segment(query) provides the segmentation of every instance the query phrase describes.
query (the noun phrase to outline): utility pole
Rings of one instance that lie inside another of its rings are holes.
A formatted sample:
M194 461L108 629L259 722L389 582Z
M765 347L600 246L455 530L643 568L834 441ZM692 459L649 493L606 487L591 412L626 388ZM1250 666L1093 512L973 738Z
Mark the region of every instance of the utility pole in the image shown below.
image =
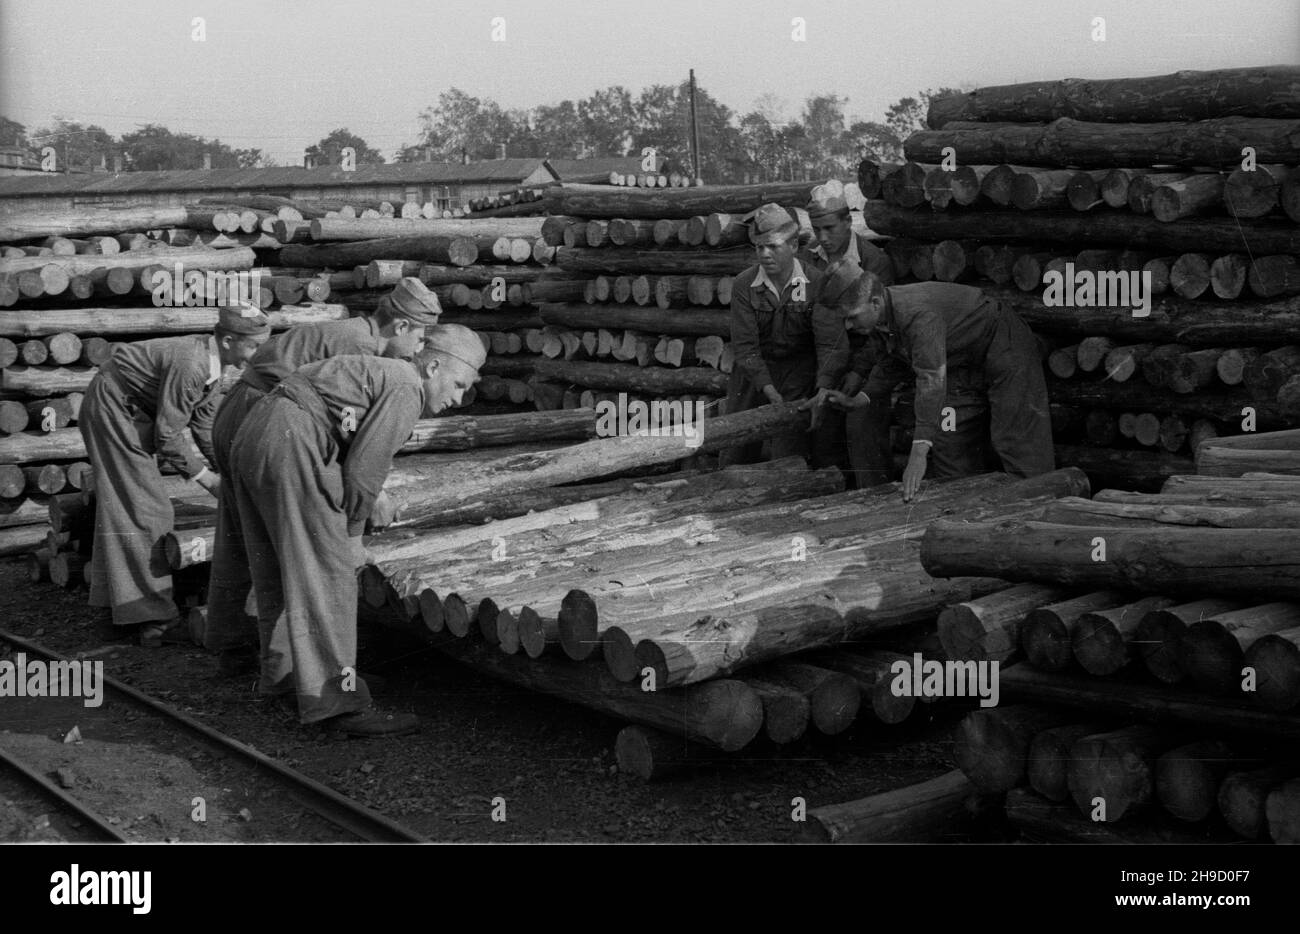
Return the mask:
M698 128L696 105L696 85L693 67L689 72L690 109L692 149L693 175L696 180L700 180L700 152Z

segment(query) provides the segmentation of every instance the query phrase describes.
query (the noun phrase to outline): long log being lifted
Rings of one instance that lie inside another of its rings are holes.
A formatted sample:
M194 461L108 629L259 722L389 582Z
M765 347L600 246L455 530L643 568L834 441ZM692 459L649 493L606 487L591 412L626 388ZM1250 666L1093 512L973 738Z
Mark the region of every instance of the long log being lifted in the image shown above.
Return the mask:
M800 206L808 202L817 182L776 183L736 186L703 186L679 189L653 189L584 185L558 185L546 190L546 209L553 214L600 218L671 218L684 219L716 213L744 214L768 202Z
M527 412L479 416L449 416L420 420L398 453L463 450L474 448L503 446L542 440L583 440L595 435L596 413L591 408L546 412Z
M1152 217L1122 212L1029 211L1025 212L914 212L871 200L864 208L864 219L873 232L934 242L947 239L1022 240L1070 244L1074 246L1124 244L1128 247L1177 252L1247 252L1253 255L1289 254L1300 255L1300 231L1292 224L1262 220L1247 222L1233 218L1191 217L1165 224Z
M1002 163L1083 168L1108 168L1138 165L1231 166L1240 164L1244 147L1253 147L1260 163L1300 163L1300 123L1293 119L1226 117L1193 122L1133 123L1106 124L1062 118L1046 123L991 125L967 122L948 123L944 129L918 131L905 140L904 153L909 160L934 163L943 159L945 147L953 147L965 163Z
M1094 80L1072 79L983 87L970 92L933 98L927 113L927 127L936 130L953 121L1046 122L1061 117L1100 122L1157 122L1238 116L1284 118L1300 118L1300 69L1291 65L1181 72L1156 76Z

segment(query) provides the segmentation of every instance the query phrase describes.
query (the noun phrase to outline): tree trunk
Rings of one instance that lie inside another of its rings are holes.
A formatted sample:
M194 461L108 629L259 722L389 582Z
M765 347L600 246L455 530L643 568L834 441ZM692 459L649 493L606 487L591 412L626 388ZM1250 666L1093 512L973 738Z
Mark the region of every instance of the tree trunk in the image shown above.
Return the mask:
M984 87L977 90L931 99L926 124L934 130L954 121L1047 121L1062 117L1102 122L1152 122L1237 116L1288 118L1300 117L1300 103L1294 89L1300 70L1292 66L1268 66L1204 71L1183 71L1161 76L1091 80L1070 79Z
M367 220L340 218L322 218L313 220L310 226L312 241L358 241L395 238L429 238L484 237L535 238L543 235L543 217L438 220L392 218Z
M1037 793L1054 802L1064 802L1070 798L1067 776L1068 765L1073 744L1083 737L1103 732L1104 728L1097 723L1074 723L1041 730L1033 737L1026 754L1026 772L1029 784Z
M280 251L280 262L284 265L312 268L334 268L364 266L377 259L418 261L464 267L474 265L480 253L474 239L463 237L394 237L317 245L287 244Z
M1236 771L1228 775L1219 788L1217 798L1218 808L1230 829L1235 833L1249 840L1259 840L1265 838L1267 830L1266 802L1271 791L1300 774L1300 767L1292 765L1276 765L1249 771Z
M1153 797L1155 759L1173 743L1153 726L1132 726L1112 732L1092 735L1078 739L1070 749L1070 761L1067 767L1067 780L1071 796L1080 812L1091 817L1095 813L1105 813L1102 822L1111 823L1142 809Z
M832 843L880 843L895 842L914 843L940 839L951 834L966 814L966 803L974 787L961 772L955 770L940 777L915 785L841 804L815 808L809 811L806 832L811 839Z
M750 248L734 248L722 250L689 249L675 250L636 250L605 248L597 250L578 247L557 249L554 264L567 272L588 275L621 275L634 274L657 275L700 275L709 276L736 275L755 263L754 251Z
M1186 122L1105 124L1062 118L1044 124L1028 123L989 125L951 121L944 129L915 131L903 144L907 159L931 163L941 161L945 147L953 147L970 163L1009 163L1090 169L1137 165L1230 166L1241 163L1243 147L1252 146L1259 162L1300 164L1300 140L1296 140L1296 122L1292 119L1228 117Z
M777 685L789 688L803 695L808 700L811 722L822 735L837 735L848 729L856 719L861 700L858 683L849 675L800 662L782 661L769 666L764 671L764 678Z
M1023 240L1069 244L1076 249L1086 245L1127 244L1130 248L1172 252L1210 251L1215 252L1246 251L1253 255L1300 254L1300 232L1291 224L1272 223L1264 220L1247 223L1234 218L1190 217L1168 225L1150 217L1117 212L1081 214L1073 211L1011 212L911 212L880 202L868 202L864 209L864 220L875 233L934 241L946 239Z
M548 303L540 305L540 314L545 323L562 327L581 329L589 328L630 329L660 334L730 337L730 317L726 311L716 311L693 308L667 310L644 308L633 305L617 305L553 304Z
M715 213L744 214L768 202L803 205L808 202L816 182L737 186L702 186L679 189L643 189L622 187L557 185L547 189L546 208L549 213L594 218L687 218Z
M708 750L693 744L681 737L646 727L631 725L619 731L615 744L615 758L619 773L633 775L645 781L656 781L675 774L693 762L707 760Z
M20 259L0 260L0 273L16 274L29 271L39 272L47 268L57 271L67 277L78 275L90 275L100 269L123 269L138 271L160 263L170 270L178 262L185 273L193 271L238 271L251 269L257 264L254 250L246 247L217 250L205 248L170 248L158 247L150 250L124 252L114 255L35 256Z
M854 678L864 699L870 702L873 713L878 720L891 726L904 722L914 709L918 700L911 692L895 693L893 687L896 677L891 667L897 662L905 661L911 664L913 660L896 652L883 650L867 651L850 651L843 648L810 654L809 659L819 666L840 672Z
M1278 711L1290 710L1300 704L1300 627L1275 632L1266 635L1251 644L1245 655L1244 663L1255 671L1257 680L1254 698L1259 705L1269 710Z
M522 656L508 656L489 645L461 640L436 646L438 650L479 671L532 690L560 697L606 714L658 729L724 751L737 751L753 740L762 726L763 707L757 695L741 682L723 679L678 690L641 691L640 685L620 685L599 665L566 665L537 663Z
M672 370L666 368L552 360L540 360L535 367L539 378L557 380L595 388L657 395L706 394L718 396L726 394L727 380L725 375L708 368L688 368Z
M1223 198L1224 205L1231 215L1241 218L1254 218L1266 215L1279 205L1280 194L1289 169L1281 165L1255 165L1249 171L1237 166L1227 177Z
M764 709L764 734L775 744L784 745L801 738L804 734L811 716L809 699L802 693L787 685L774 683L763 678L761 674L745 676L739 679L747 684L759 697Z
M980 575L1022 581L1043 581L1058 586L1137 588L1147 592L1170 592L1178 594L1239 595L1251 599L1266 597L1284 600L1300 599L1300 557L1295 554L1293 530L1185 529L1166 526L1154 530L1064 526L1017 520L1000 523L958 523L940 519L929 526L922 540L921 563L935 576ZM1105 546L1105 560L1092 560L1101 545Z
M6 312L0 320L0 336L36 338L70 332L86 335L155 335L197 333L213 330L217 324L219 308L214 307L165 308L147 307L103 307L93 308L23 310ZM295 324L343 320L349 317L348 308L338 304L315 304L311 305L287 305L266 313L274 330L283 330Z
M1027 585L1005 589L970 602L946 607L938 616L938 633L947 657L956 660L994 661L1005 662L1018 650L1020 639L1020 628L1029 613L1038 607L1058 601L1066 595L1060 589L1038 585Z
M1055 709L1024 705L1012 705L974 711L962 719L954 735L953 745L956 764L979 791L998 793L1008 791L1025 781L1029 749L1035 736L1045 730L1060 726L1068 721L1068 713Z
M1191 419L1204 418L1239 425L1244 416L1243 407L1255 408L1256 427L1265 430L1285 426L1288 422L1276 405L1268 405L1258 402L1247 392L1237 389L1222 391L1206 390L1191 394L1180 394L1151 387L1143 382L1063 380L1048 378L1049 398L1055 403L1078 407L1098 407L1131 412L1159 411ZM1191 469L1180 472L1192 473Z
M81 237L97 234L115 235L121 233L159 228L192 226L187 209L183 207L142 207L113 210L25 212L8 216L0 227L0 242L14 242L50 236L61 237Z
M1255 642L1264 636L1300 626L1300 607L1287 603L1269 603L1224 612L1190 625L1181 640L1181 661L1183 669L1200 689L1211 693L1236 694L1242 690L1245 652Z
M1271 789L1265 803L1265 811L1270 836L1275 844L1300 844L1300 779L1291 779Z
M1215 811L1218 788L1236 757L1232 748L1222 741L1208 740L1177 747L1166 752L1156 762L1156 790L1159 801L1167 812L1182 821L1195 822L1203 821Z
M1286 255L1258 256L1250 265L1247 276L1247 284L1253 295L1262 298L1272 298L1283 295L1294 295L1300 292L1300 262L1295 257Z
M1117 591L1097 591L1056 603L1035 608L1026 617L1021 629L1021 646L1031 664L1044 671L1059 671L1067 667L1073 656L1071 640L1080 617L1087 613L1121 606L1128 599Z

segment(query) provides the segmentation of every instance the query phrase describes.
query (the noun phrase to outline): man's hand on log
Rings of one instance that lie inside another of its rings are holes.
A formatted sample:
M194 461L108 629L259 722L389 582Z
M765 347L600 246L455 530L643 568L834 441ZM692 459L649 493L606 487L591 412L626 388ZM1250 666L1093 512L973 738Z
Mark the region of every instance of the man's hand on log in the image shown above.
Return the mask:
M928 444L914 444L902 479L902 490L904 502L910 502L919 490L926 471L929 448Z
M381 490L373 504L369 520L372 530L379 530L385 528L395 520L396 506L386 492Z
M216 473L205 468L193 479L212 496L217 497L219 494L221 482L221 477Z
M824 414L824 407L832 391L826 388L822 388L812 397L801 403L798 408L801 412L811 409L810 430L815 429L820 425Z
M784 400L782 395L772 384L768 384L761 389L769 402L773 404L781 404Z

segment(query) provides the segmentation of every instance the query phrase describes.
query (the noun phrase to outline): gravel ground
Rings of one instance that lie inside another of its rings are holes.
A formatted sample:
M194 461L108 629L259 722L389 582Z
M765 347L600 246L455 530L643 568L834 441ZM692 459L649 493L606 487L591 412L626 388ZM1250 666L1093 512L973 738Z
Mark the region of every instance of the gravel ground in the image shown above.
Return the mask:
M866 719L838 738L812 737L782 748L756 743L740 754L707 760L668 780L649 784L617 772L612 750L620 722L578 706L502 684L363 618L360 668L383 678L378 704L420 714L421 732L398 739L342 739L298 724L294 717L255 697L251 677L241 682L218 678L213 657L193 646L106 648L96 633L107 612L86 607L84 593L29 582L21 560L0 560L0 625L66 655L89 651L105 661L105 671L435 840L513 842L796 842L803 826L791 818L793 797L803 797L809 808L844 801L930 779L952 767L948 737L960 711L929 707L902 727L883 727ZM137 839L169 839L188 814L171 806L171 797L214 791L212 775L192 772L183 756L157 750L147 738L117 736L109 749L50 752L68 715L34 718L7 701L0 715L1 741L56 768L55 759L93 777L103 801L117 801ZM202 839L314 840L326 838L297 822L302 812L253 788L226 790L222 827ZM38 813L0 784L0 839L50 839ZM144 784L150 774L171 788L165 793ZM246 802L251 818L229 819ZM113 768L91 767L92 759L113 762ZM953 841L969 839L954 829Z

